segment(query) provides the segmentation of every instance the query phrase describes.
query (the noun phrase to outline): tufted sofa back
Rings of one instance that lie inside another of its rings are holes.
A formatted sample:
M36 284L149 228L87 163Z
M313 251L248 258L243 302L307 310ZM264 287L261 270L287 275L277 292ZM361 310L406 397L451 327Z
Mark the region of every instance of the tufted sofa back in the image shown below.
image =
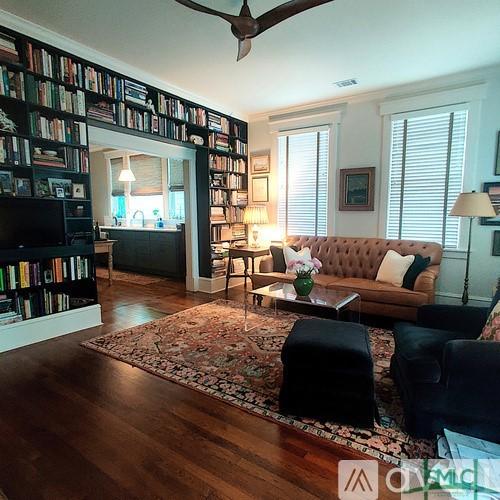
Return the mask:
M374 238L316 237L312 236L292 236L288 238L288 245L294 245L300 248L309 246L312 256L320 260L323 265L321 273L346 278L354 277L374 280L376 276L381 263L387 251L391 249L403 255L416 254L431 258L430 265L439 265L442 257L442 248L440 244L436 243L402 240L394 240Z

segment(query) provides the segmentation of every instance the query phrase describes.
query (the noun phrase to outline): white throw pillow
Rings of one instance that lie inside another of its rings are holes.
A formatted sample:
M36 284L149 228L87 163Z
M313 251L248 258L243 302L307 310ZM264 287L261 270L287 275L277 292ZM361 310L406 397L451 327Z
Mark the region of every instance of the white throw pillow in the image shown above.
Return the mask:
M397 287L401 287L403 282L404 277L407 271L414 261L416 257L413 255L403 256L393 250L388 250L381 264L377 274L376 281L391 284Z
M291 271L288 271L288 265L289 261L294 260L302 259L303 260L311 260L311 253L310 248L306 247L303 248L298 252L288 246L284 246L283 251L284 257L287 268L286 272L288 273L295 274Z

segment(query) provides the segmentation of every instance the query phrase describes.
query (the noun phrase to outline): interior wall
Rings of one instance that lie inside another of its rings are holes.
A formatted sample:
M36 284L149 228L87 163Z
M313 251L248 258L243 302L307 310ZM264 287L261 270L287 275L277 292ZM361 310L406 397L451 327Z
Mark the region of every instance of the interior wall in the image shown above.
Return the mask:
M496 154L496 139L500 126L500 67L479 72L469 73L436 80L413 88L409 86L388 90L375 95L342 100L343 117L339 129L336 169L372 166L376 168L375 208L373 212L341 212L333 205L329 214L334 220L334 235L354 237L385 237L378 221L386 219L381 212L380 201L385 192L385 186L381 186L382 169L389 169L382 161L383 119L379 111L380 102L390 97L406 95L416 95L420 92L471 82L486 81L488 85L487 96L482 102L478 135L478 152L476 165L467 165L467 185L478 191L482 189L482 182L500 181L500 176L494 176L494 165ZM469 292L473 299L485 300L492 295L492 291L500 274L500 257L491 257L493 230L500 230L500 226L482 226L474 220L470 275L471 279ZM455 301L461 296L465 264L465 252L461 251L446 251L441 268L441 276L438 283L438 290L441 301ZM250 120L249 129L249 155L273 150L273 135L269 133L268 116L260 116ZM276 224L277 190L272 188L276 186L276 155L272 154L271 160L269 213L271 223ZM279 110L280 115L288 110ZM338 193L337 178L335 184Z
M98 221L100 225L104 225L104 216L111 216L109 184L110 183L108 170L105 157L102 151L90 152L90 169L92 185L91 184L93 214L94 220Z

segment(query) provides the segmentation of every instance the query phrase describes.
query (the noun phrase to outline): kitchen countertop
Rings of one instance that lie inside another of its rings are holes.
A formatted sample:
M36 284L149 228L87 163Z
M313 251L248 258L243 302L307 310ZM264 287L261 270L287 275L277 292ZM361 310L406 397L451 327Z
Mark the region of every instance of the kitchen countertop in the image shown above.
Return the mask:
M178 229L168 228L140 227L119 226L100 226L100 230L118 230L139 231L162 232L171 232L175 233L182 231Z

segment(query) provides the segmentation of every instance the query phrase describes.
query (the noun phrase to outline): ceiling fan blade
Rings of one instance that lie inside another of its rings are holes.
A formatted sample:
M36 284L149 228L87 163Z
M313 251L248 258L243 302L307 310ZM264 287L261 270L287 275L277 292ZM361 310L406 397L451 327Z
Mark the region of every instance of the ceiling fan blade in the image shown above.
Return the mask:
M238 52L237 61L239 61L249 54L249 53L251 49L251 40L249 39L242 39L244 40L239 39L238 42Z
M259 34L281 22L297 14L314 7L334 1L332 0L291 0L263 14L256 19L259 25L259 29L258 34Z
M238 19L238 16L236 16L215 10L200 4L191 0L176 0L177 2L187 7L200 12L220 17L225 20L232 24L237 23Z

